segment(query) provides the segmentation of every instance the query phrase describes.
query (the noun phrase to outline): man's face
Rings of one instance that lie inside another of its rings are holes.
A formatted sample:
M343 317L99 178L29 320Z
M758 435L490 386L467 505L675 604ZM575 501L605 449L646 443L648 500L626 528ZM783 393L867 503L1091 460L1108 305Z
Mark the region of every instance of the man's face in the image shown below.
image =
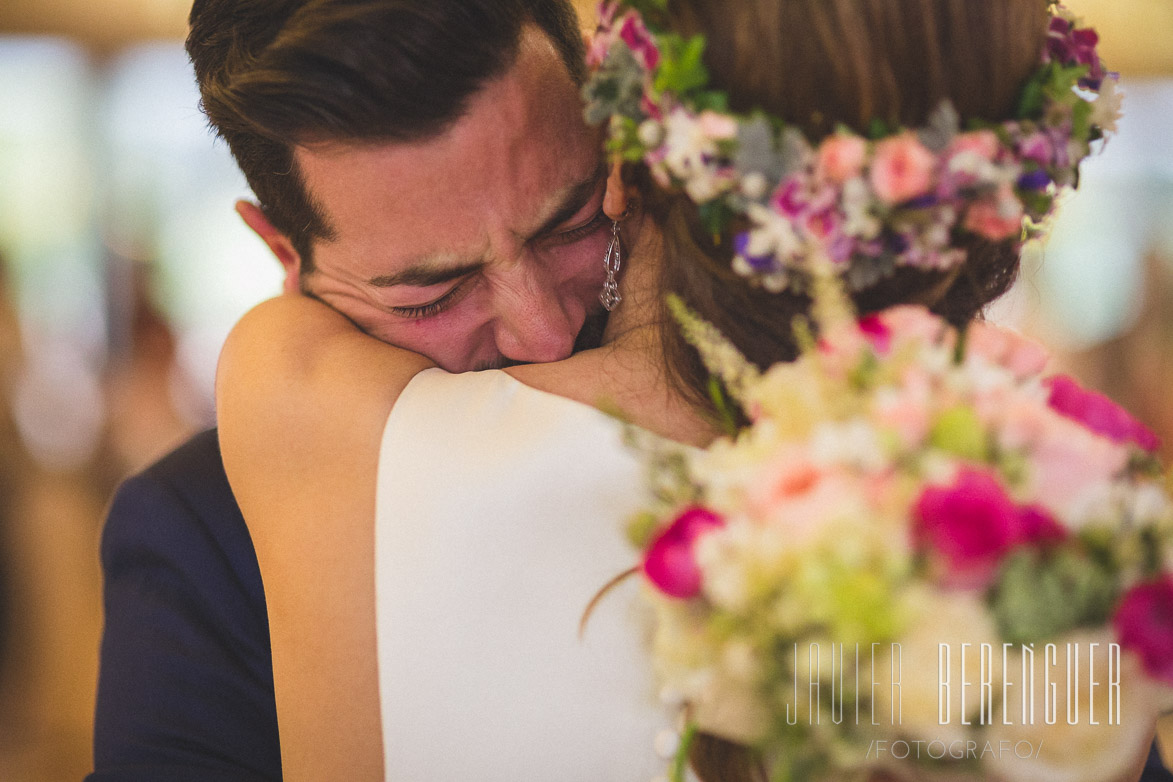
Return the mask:
M308 190L335 230L335 239L315 242L314 271L302 279L303 288L345 315L374 337L425 355L450 372L500 365L503 361L542 362L567 358L586 319L598 312L610 223L602 213L604 176L599 135L584 124L578 93L553 45L542 32L527 27L515 66L472 97L465 115L443 135L418 143L395 143L361 146L333 144L297 148L296 156Z

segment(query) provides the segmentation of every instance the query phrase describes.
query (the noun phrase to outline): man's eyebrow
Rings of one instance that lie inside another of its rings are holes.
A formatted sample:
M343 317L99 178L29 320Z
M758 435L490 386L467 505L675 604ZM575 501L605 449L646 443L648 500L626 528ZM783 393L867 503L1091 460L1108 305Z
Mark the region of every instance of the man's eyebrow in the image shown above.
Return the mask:
M535 231L527 237L527 241L551 232L579 211L590 199L596 191L600 180L605 178L607 171L605 162L601 160L597 167L588 178L571 187L561 204L551 216Z
M368 280L368 284L374 287L383 288L405 285L416 287L427 287L444 283L481 271L485 262L472 262L454 266L436 266L429 262L423 262L393 274L377 276Z

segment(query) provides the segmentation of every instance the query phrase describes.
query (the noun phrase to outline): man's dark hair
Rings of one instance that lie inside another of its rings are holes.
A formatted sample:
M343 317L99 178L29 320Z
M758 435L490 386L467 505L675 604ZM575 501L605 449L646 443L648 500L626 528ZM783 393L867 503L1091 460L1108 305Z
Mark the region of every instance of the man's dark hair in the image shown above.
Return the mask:
M584 79L583 44L577 18L568 0L195 0L189 19L190 29L186 44L199 85L202 107L211 125L226 142L271 223L289 238L301 257L303 274L312 270L312 240L333 236L328 220L307 191L292 154L295 145L319 142L410 142L437 136L463 116L469 99L489 81L505 73L516 59L524 24L534 23L550 37L576 84Z

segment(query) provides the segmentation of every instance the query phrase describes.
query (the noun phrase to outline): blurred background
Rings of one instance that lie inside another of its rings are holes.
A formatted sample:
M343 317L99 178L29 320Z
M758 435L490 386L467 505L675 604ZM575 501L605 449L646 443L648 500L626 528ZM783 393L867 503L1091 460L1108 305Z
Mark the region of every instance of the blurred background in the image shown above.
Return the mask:
M280 292L279 266L232 212L233 201L249 193L225 149L207 133L182 45L189 0L1 0L0 5L0 780L77 780L87 771L101 616L97 546L106 503L116 483L213 421L212 380L219 346L231 325L253 303ZM1069 0L1069 5L1101 30L1105 58L1125 76L1126 114L1119 135L1085 169L1083 188L1070 198L1046 245L1029 252L1021 281L993 314L1059 349L1063 366L1123 403L1158 430L1173 455L1173 217L1173 0ZM578 2L588 26L595 3Z

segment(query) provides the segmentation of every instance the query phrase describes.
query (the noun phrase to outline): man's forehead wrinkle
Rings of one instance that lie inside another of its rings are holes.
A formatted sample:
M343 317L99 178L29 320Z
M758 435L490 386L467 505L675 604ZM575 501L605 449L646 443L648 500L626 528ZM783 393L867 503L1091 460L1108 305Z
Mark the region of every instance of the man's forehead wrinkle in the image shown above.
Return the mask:
M447 263L437 263L428 259L418 263L410 264L399 272L374 276L366 282L373 287L384 288L402 285L417 287L426 287L443 283L481 271L486 264L482 261Z
M560 188L545 199L541 213L536 216L532 223L515 234L519 238L527 240L556 229L559 225L574 216L593 196L606 173L605 164L601 159L593 172L585 177Z

